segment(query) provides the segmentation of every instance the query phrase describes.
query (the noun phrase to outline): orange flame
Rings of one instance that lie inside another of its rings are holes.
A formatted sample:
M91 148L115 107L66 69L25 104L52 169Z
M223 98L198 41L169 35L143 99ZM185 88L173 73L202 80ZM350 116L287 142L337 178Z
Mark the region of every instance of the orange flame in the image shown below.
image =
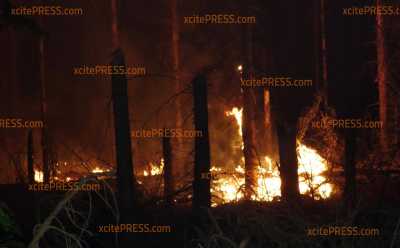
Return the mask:
M36 169L34 171L34 180L37 182L41 182L45 181L43 179L43 172Z
M326 182L326 178L322 175L328 168L327 161L320 156L317 151L306 146L298 141L297 148L299 166L298 170L299 180L299 189L301 194L310 194L314 191L314 196L318 199L323 199L328 198L331 194L333 189L332 185ZM221 168L211 167L211 173L213 171L212 192L220 202L225 203L239 200L243 198L243 189L245 181L244 179L245 169L239 164L234 171L239 175L232 175L221 171ZM257 178L257 183L255 193L252 197L253 200L262 201L271 201L275 198L281 195L280 186L281 188L281 181L278 168L274 165L274 161L266 155L260 167L259 165L256 172ZM238 127L238 135L242 136L242 109L236 107L229 111L225 112L227 116L234 116ZM215 201L212 206L218 205Z

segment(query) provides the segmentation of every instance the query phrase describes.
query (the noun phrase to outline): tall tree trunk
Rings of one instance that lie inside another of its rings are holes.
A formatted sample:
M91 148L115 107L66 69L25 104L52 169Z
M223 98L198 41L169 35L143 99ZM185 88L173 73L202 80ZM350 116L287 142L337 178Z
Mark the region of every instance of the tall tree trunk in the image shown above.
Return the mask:
M173 170L171 162L172 161L171 146L170 138L168 137L163 137L162 140L163 153L164 163L164 197L166 205L169 206L173 204L173 199L172 195L174 191Z
M325 25L325 0L314 0L314 18L315 52L314 50L315 57L314 61L315 65L315 74L314 79L317 91L322 93L324 108L328 107L328 79L327 56L327 47Z
M201 131L201 137L195 137L195 153L194 170L193 193L193 207L195 211L203 207L209 208L211 203L210 184L210 178L206 178L201 175L210 173L210 150L208 126L208 112L207 89L207 82L204 75L200 74L193 81L194 114L194 126L196 131Z
M32 130L29 130L28 134L27 145L27 163L28 179L28 183L30 184L34 183L34 169L33 162L34 164L33 151L34 153L33 146L33 135Z
M288 203L295 204L298 200L300 196L299 190L298 171L298 164L296 148L296 137L297 133L296 122L290 122L288 121L283 123L279 123L277 128L279 148L280 166L281 190L282 199Z
M271 111L270 94L270 93L269 89L265 89L263 97L264 109L263 114L264 112L264 121L263 125L265 130L264 135L265 133L265 141L266 139L265 146L265 151L267 155L271 158L274 158L273 151L273 139Z
M128 99L128 89L126 75L112 75L112 89L113 109L114 121L115 137L117 173L118 201L122 220L126 220L130 216L130 212L134 204L134 199L133 168L130 129ZM125 66L125 59L119 43L118 18L117 0L111 0L112 22L112 43L114 52L112 62L113 66Z
M245 163L245 198L249 201L255 193L256 179L256 167L258 162L256 150L255 134L256 130L255 119L255 96L254 89L247 87L242 88L243 94L243 131L242 129L243 137L243 142L244 146L243 150ZM252 30L250 26L248 26L245 32L246 36L245 37L246 64L244 66L244 76L246 80L254 78L253 59L253 45L252 47L253 37Z
M172 66L174 82L175 92L176 93L180 92L182 89L180 71L180 52L179 54L180 46L180 36L179 34L180 30L179 23L178 4L178 0L171 0L171 4L170 8L171 14L171 52ZM175 169L173 170L175 174L173 175L177 178L181 179L186 173L187 168L184 168L183 140L183 139L179 137L174 139L173 160L172 165ZM175 99L174 124L174 128L181 128L183 124L182 109L182 104L181 97L179 96ZM173 186L176 187L176 185Z
M245 88L243 91L243 127L243 145L244 143L243 151L245 163L245 199L250 200L255 193L255 189L257 181L256 178L256 167L258 163L257 155L256 151L255 132L256 126L255 128L254 111L255 106L253 102L255 99L253 89Z
M379 11L376 15L376 30L377 64L377 78L379 94L379 112L380 120L383 124L383 126L380 130L380 135L379 137L381 150L385 153L387 152L389 147L388 142L388 103L387 80L388 75L387 70L387 61L385 45L384 24L384 19L381 13ZM382 7L382 0L377 0L377 7Z
M48 134L47 111L47 101L46 97L45 74L45 55L44 50L45 36L41 35L39 40L40 64L40 75L41 97L41 117L43 124L41 136L42 153L43 171L43 181L47 184L50 180L50 173L48 143Z

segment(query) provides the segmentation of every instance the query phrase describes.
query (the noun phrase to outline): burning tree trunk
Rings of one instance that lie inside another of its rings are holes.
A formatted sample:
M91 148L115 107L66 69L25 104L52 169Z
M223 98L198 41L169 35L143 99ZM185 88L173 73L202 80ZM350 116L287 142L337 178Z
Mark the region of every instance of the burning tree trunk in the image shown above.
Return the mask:
M208 175L210 171L210 147L209 143L208 120L207 82L205 76L200 74L193 81L194 114L194 122L195 130L201 132L201 137L195 137L195 153L194 170L193 193L193 208L197 210L202 207L210 207L211 202L210 185L210 178L206 178L201 175Z
M382 152L386 153L388 150L388 129L387 131L388 123L388 95L386 83L387 83L387 63L385 44L384 27L383 16L379 11L376 16L376 29L377 63L377 78L379 93L379 110L380 120L383 124L383 125L380 131L380 144ZM382 0L377 0L377 7L381 8L382 4Z
M172 205L173 203L172 195L174 191L173 170L171 162L172 160L171 153L171 149L170 138L168 137L163 137L162 140L163 151L164 163L164 196L166 205Z
M243 149L245 164L245 199L250 200L255 191L254 190L257 181L256 176L256 172L255 170L258 162L256 150L255 134L256 130L255 119L255 110L256 108L254 102L256 101L254 91L255 90L249 87L245 87L242 89L243 93L243 131L242 129L243 137ZM252 30L249 25L246 29L245 45L246 57L246 64L244 70L244 75L246 79L250 79L254 78L253 59L253 48L252 43L253 41Z
M118 196L118 200L122 219L126 219L129 215L131 207L134 206L134 194L132 152L131 147L130 128L129 117L128 98L127 93L128 89L126 76L124 75L112 75L112 88L113 110L114 117L115 139L116 150L117 172ZM124 56L119 44L118 20L117 7L117 0L112 0L112 42L114 51L113 55L112 64L114 66L125 66Z
M355 162L356 140L356 133L355 129L346 129L345 140L345 165L344 169L345 177L344 196L345 202L345 212L350 213L354 209L356 196L356 171Z
M300 195L299 191L298 170L298 164L296 148L296 135L297 133L296 122L287 122L282 123L278 124L277 130L279 147L280 167L279 166L281 181L281 194L283 200L289 203L296 203Z
M34 160L33 155L33 139L32 130L29 130L28 134L27 145L27 163L28 179L28 183L30 184L34 183L34 169L33 164Z

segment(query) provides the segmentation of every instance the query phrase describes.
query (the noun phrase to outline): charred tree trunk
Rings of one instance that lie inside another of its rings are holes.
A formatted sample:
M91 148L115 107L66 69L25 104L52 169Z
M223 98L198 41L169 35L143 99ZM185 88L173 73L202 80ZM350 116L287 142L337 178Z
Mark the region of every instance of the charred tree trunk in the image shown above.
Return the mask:
M208 125L208 112L207 89L207 82L204 75L200 74L193 81L194 114L194 124L195 130L201 132L201 137L195 137L195 153L194 170L193 193L193 209L198 210L202 207L209 208L211 203L210 184L210 177L206 177L202 176L206 174L208 175L210 171L210 151Z
M388 129L387 131L388 123L388 103L387 80L387 62L385 45L384 24L384 19L381 13L378 12L376 16L376 29L377 63L377 78L379 94L379 111L380 121L384 124L380 130L380 134L379 138L380 142L380 146L383 153L387 152L389 147L388 142ZM382 0L377 0L377 7L382 7Z
M298 164L296 148L296 135L297 133L296 122L286 122L278 124L277 128L279 148L280 166L279 168L281 181L281 193L283 201L285 201L291 204L295 204L298 200L300 196L299 190L298 171Z
M29 130L28 134L27 145L27 163L28 179L28 183L30 184L34 183L34 169L33 165L34 161L33 154L34 150L33 149L33 139L32 130Z
M128 87L125 73L121 75L112 75L112 88L113 110L114 119L115 139L116 152L117 172L118 201L122 220L126 220L129 218L132 207L134 207L134 199L133 168L130 129L128 99ZM113 55L112 64L114 66L125 66L125 59L119 43L118 18L117 0L112 0L111 4L112 18L112 42L114 51ZM121 238L121 245L126 247L127 243L126 238Z
M174 191L173 170L171 162L172 160L171 147L170 138L168 137L163 137L162 140L163 153L164 161L164 196L166 205L169 206L173 204L173 199L172 195Z
M130 134L129 114L127 90L127 80L125 75L112 75L112 87L113 107L114 117L115 139L116 149L117 171L118 194L122 217L126 214L133 205L134 201L133 177L131 141ZM115 66L125 66L124 58L121 50L118 50L115 54L112 63Z
M245 199L250 200L252 196L255 192L256 180L256 167L258 162L256 150L255 133L255 118L254 114L255 106L253 102L255 98L253 89L245 88L243 91L243 140L243 151L245 163Z
M243 149L245 164L245 199L250 200L255 191L254 191L256 183L256 172L255 170L258 162L256 150L255 133L256 135L255 114L255 101L256 101L254 89L250 87L242 87L243 95L243 131L242 129L243 137ZM253 40L253 34L252 30L250 26L248 26L245 32L246 36L245 37L246 64L244 68L244 76L246 80L254 78L253 59L253 48L252 44Z
M346 129L345 138L345 165L344 169L345 177L344 196L345 204L345 213L350 214L354 208L355 204L356 196L356 171L355 162L356 140L356 129Z

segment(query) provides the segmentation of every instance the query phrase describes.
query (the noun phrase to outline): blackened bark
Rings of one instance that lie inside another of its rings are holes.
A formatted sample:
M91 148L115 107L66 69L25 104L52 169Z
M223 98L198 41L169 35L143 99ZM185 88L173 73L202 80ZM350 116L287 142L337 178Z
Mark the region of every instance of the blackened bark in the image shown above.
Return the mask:
M256 150L256 141L255 143L256 128L255 119L256 121L255 110L256 108L255 104L256 100L254 89L250 87L242 87L243 95L243 131L242 129L243 137L243 150L245 165L245 199L250 200L255 191L254 191L256 184L256 167L258 162ZM251 26L247 26L245 30L245 48L246 54L245 58L246 64L245 64L243 77L247 80L248 79L254 79L255 75L253 65L253 31Z
M351 213L354 208L355 204L356 196L356 171L355 162L356 140L356 129L346 129L345 134L345 165L344 169L345 177L344 193L345 207L345 211L347 214Z
M27 163L28 179L28 183L30 184L34 183L34 172L33 161L34 163L33 154L33 139L32 130L29 130L28 134L27 145Z
M171 162L172 161L171 146L170 138L168 137L163 137L162 140L163 153L164 161L164 197L166 205L172 205L173 203L173 199L172 195L174 190L173 171L172 165Z
M116 152L117 170L118 200L122 219L129 215L130 207L134 206L134 195L133 172L132 154L131 145L129 115L127 89L127 80L125 74L121 75L112 75L112 90L115 136ZM123 53L119 48L114 54L112 64L114 66L125 66L125 62Z
M245 198L250 201L252 194L253 196L255 192L256 180L256 167L258 162L255 143L255 112L254 114L255 107L253 103L255 99L254 90L248 87L243 89L243 146L244 144L243 151L245 163Z
M200 74L193 81L194 114L194 126L196 131L201 131L201 137L195 137L195 153L194 170L193 193L193 208L196 210L202 207L209 208L211 203L210 184L210 178L206 178L201 176L210 173L210 147L209 143L208 120L208 116L207 85L207 81L204 75Z
M295 122L285 122L278 124L277 128L279 148L280 165L279 170L280 170L281 186L281 193L283 201L290 203L296 203L300 196L299 190L298 171L298 165L296 147L296 138L297 130Z

